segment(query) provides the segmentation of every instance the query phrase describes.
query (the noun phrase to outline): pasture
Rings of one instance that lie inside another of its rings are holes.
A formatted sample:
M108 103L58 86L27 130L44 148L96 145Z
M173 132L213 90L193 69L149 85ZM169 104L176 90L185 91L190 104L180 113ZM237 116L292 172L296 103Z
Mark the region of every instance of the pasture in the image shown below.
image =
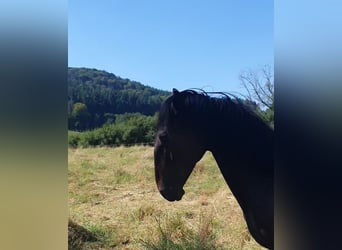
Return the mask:
M211 154L207 152L195 168L184 188L186 193L181 201L171 203L163 199L159 193L155 184L153 162L153 147L143 146L130 147L69 149L68 166L69 242L69 249L209 249L242 249L249 250L264 249L253 240L249 233L240 208L227 186Z

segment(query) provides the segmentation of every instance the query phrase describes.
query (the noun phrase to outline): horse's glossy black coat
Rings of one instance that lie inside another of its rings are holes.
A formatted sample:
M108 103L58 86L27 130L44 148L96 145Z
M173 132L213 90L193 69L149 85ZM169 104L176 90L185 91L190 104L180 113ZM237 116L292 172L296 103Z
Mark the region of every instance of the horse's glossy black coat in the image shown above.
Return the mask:
M258 243L273 250L274 235L273 226L273 152L274 148L273 137L273 130L243 104L238 101L227 96L220 98L210 97L207 93L188 90L181 92L174 90L172 95L162 104L159 115L154 153L156 182L161 195L166 199L170 201L180 200L184 194L183 187L195 165L207 150L211 151L228 185L243 211L250 233Z

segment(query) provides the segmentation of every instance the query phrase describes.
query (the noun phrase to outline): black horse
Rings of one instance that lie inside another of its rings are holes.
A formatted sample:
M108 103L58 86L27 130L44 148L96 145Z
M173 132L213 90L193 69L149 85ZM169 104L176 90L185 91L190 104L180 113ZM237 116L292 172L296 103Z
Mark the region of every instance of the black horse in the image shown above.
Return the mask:
M205 91L199 92L192 90L179 91L174 88L173 93L162 105L159 114L154 154L155 174L157 186L162 196L169 201L180 200L184 194L183 187L196 164L207 150L211 151L227 183L242 209L249 231L256 241L263 246L273 250L274 241L273 218L274 214L273 207L273 155L274 149L273 130L266 124L249 108L236 98L231 98L226 95L220 98L210 97Z

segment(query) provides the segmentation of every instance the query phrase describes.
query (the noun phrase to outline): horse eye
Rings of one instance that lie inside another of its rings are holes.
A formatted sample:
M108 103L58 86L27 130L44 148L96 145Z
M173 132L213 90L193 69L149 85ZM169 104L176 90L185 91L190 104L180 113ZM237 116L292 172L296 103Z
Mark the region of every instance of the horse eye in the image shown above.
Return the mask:
M168 141L168 138L167 133L161 133L160 135L159 133L159 138L162 143L164 143Z

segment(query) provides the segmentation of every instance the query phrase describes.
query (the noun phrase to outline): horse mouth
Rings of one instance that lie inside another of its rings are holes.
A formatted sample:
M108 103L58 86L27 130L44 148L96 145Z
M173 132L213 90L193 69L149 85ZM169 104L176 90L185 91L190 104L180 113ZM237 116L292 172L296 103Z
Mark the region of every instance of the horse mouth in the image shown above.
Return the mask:
M167 200L171 202L176 201L180 201L185 193L186 192L182 189L180 189L176 190L172 188L168 188L170 189L160 190L161 195Z

